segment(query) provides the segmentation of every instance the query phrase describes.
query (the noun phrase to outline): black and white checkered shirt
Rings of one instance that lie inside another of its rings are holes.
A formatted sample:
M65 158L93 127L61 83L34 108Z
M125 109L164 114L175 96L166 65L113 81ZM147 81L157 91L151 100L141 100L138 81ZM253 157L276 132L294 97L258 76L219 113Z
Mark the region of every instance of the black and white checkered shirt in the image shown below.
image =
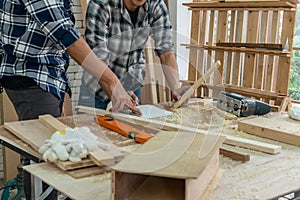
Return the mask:
M86 40L90 46L99 58L105 61L112 70L119 78L126 90L134 90L143 84L143 80L142 69L145 65L144 47L150 35L154 39L155 45L155 52L159 55L167 51L174 51L174 45L172 37L172 28L170 23L167 9L163 0L147 0L145 4L139 8L136 24L132 24L130 16L124 5L123 0L90 0L88 7L86 19ZM97 97L104 101L109 100L101 88L99 88L97 81L85 71L83 78L83 83L92 91L96 92Z
M72 5L71 0L2 0L0 3L0 52L3 50L4 54L0 70L0 78L3 76L26 76L31 78L36 81L41 88L54 94L63 100L68 82L65 66L69 61L69 57L65 51L70 46L80 37L79 31L75 29L74 25L70 17L70 13L72 13Z

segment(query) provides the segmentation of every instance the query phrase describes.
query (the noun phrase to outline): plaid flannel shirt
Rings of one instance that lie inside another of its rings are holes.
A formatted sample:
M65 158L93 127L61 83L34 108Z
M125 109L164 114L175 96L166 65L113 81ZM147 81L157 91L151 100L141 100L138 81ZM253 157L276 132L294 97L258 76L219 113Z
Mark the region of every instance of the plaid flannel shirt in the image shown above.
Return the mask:
M69 61L69 57L65 50L70 46L80 37L80 33L75 28L69 14L72 13L72 4L71 0L3 0L0 4L0 52L3 51L3 58L0 69L0 78L3 76L26 76L34 79L41 88L57 96L63 101L64 95L68 85L68 79L66 73L66 65Z
M145 44L150 36L154 39L155 45L155 52L159 55L167 51L174 51L174 45L172 35L172 28L170 23L167 9L163 0L147 0L145 4L139 8L136 24L132 24L130 16L127 10L124 6L123 0L90 0L88 7L86 18L86 31L85 36L87 42L99 58L103 60L120 79L122 84L126 90L134 90L143 84L143 76L142 70L145 66L145 61L144 50ZM85 71L83 78L83 82L93 93L96 92L96 96L105 102L109 101L103 90L99 88L98 81Z

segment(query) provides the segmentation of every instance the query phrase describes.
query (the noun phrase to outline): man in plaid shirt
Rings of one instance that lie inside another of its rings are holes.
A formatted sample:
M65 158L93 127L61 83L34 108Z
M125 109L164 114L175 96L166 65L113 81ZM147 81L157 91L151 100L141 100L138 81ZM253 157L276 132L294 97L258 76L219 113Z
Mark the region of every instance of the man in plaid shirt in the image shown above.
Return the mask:
M69 85L66 70L69 60L69 55L85 69L94 76L100 85L104 88L106 93L113 103L113 111L117 111L122 110L125 106L140 114L140 112L131 101L129 96L120 83L118 78L107 66L103 61L99 60L82 37L80 35L79 31L75 29L72 19L72 5L71 0L53 0L49 1L45 0L2 0L0 3L0 50L3 56L0 67L0 81L13 104L20 120L36 119L40 114L51 114L56 117L60 116L65 93L69 91ZM31 199L30 194L30 190L28 190L27 199ZM23 186L29 186L27 183Z
M156 54L159 56L169 87L173 93L174 99L177 99L188 88L181 88L179 82L178 69L174 53L174 45L172 39L172 28L170 23L167 9L163 0L90 0L87 11L86 20L86 31L85 36L87 42L99 58L105 61L114 73L119 77L122 84L127 91L134 91L135 95L132 93L134 99L138 101L141 89L144 82L143 69L145 65L144 47L150 35L154 41ZM85 71L82 81L79 100L79 104L98 108L105 109L110 100L105 94L102 88L97 88L97 82Z

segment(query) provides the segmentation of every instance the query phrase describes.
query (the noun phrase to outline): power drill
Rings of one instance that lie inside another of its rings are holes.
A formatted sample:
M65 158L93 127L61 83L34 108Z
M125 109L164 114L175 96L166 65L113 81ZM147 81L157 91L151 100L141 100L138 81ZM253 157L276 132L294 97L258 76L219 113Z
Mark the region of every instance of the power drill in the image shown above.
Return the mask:
M227 92L221 92L218 99L217 104L217 108L218 108L224 111L229 112L239 117L246 117L252 115L263 115L269 113L271 109L270 105L264 102L251 98L249 98L239 94Z

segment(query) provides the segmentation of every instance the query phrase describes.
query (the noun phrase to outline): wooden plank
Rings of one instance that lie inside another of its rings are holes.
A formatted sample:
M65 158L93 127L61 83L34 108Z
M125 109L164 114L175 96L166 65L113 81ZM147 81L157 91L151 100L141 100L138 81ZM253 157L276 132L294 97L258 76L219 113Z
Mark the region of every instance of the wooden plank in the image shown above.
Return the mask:
M89 159L83 159L83 160L79 162L75 162L75 163L70 161L66 161L62 162L63 161L58 161L55 163L60 169L65 170L72 170L76 169L89 167L94 166L95 166L95 163Z
M285 57L283 57L279 56L278 66L277 71L276 80L275 85L276 83L276 90L274 90L278 93L285 94L285 96L288 96L288 89L290 74L289 76L290 72L291 58Z
M174 131L162 131L129 155L120 162L114 166L114 170L131 173L140 173L155 176L183 179L197 179L207 165L208 162L212 157L224 141L224 137L220 137L211 135L209 137L199 134ZM185 163L191 163L188 165Z
M224 143L225 144L241 147L250 149L274 155L280 153L282 149L281 146L271 144L263 142L256 141L238 137L230 136L226 136L226 139Z
M200 199L201 197L208 187L209 183L212 181L216 174L219 168L219 151L218 151L214 153L214 154L208 162L207 165L200 175L197 179L188 179L184 181L186 181L185 190L185 200L191 200Z
M145 79L145 83L149 83L145 85L144 93L148 94L149 96L146 97L146 99L147 103L154 104L158 103L157 91L155 77L154 66L154 62L153 45L153 40L150 38L149 38L145 45L145 49L144 47L145 52L146 62L148 66L146 69L147 71Z
M193 27L191 31L191 44L199 44L200 30L200 11L193 11L192 14L191 27ZM195 81L197 76L197 68L199 60L198 54L198 50L196 49L190 49L189 58L189 65L188 70L189 68L188 75L188 80L190 80Z
M210 183L208 187L202 195L200 199L201 200L208 200L210 197L213 191L217 186L225 170L223 169L219 169L214 178Z
M216 42L224 42L226 41L228 26L228 11L219 11L218 16L217 30ZM222 84L224 77L224 66L225 52L221 50L220 51L216 51L215 60L219 60L221 63L221 67L218 68L218 72L217 70L214 74L214 84L219 85L217 84ZM217 96L217 95L215 92L212 97Z
M93 161L96 165L101 166L105 165L108 166L113 165L115 162L114 157L112 155L105 151L100 148L97 149L91 152L89 152L88 158Z
M182 44L182 46L186 46L188 48L193 48L198 49L202 48L207 50L224 51L228 51L243 52L251 54L259 53L264 54L272 55L276 55L288 57L291 57L290 52L285 51L273 50L256 49L250 48L243 48L229 47L219 46L195 45Z
M47 127L52 131L54 132L57 131L63 131L67 128L69 128L69 127L54 117L48 114L44 115L40 115L39 117L39 121Z
M241 59L242 57L240 52L235 52L235 56L233 60L232 77L232 82L230 82L234 85L240 85L240 81L241 77L240 78L241 68ZM244 11L239 11L238 9L236 18L237 17L236 22L237 20L236 31L236 36L235 41L237 42L241 42L243 41L244 33Z
M265 74L266 72L265 84L264 89L267 91L273 91L273 87L274 79L273 81L274 74L274 70L276 62L276 57L273 55L269 55L267 68ZM277 43L278 41L278 31L280 21L279 18L280 18L279 11L273 11L272 14L272 21L271 32L269 41L272 43Z
M208 135L207 131L202 130L181 125L171 123L164 121L160 121L151 119L151 120L135 116L115 113L111 116L116 119L123 120L127 121L133 124L143 125L144 126L149 126L151 123L151 127L169 131L178 131L178 130L187 132L188 133L194 133ZM267 143L259 142L242 138L226 135L219 134L220 137L226 137L224 143L237 146L251 149L261 151L266 153L275 154L279 153L281 151L281 147L276 145L271 145ZM105 110L98 109L82 106L78 106L77 105L76 110L82 112L93 113L97 115L111 115L111 113Z
M211 74L221 66L221 64L219 60L217 60L212 67L195 82L181 97L179 100L174 103L173 108L179 108L194 92Z
M262 137L294 145L299 146L300 146L300 136L299 132L300 128L300 123L292 119L288 118L287 114L285 115L281 115L281 116L277 118L273 118L259 117L250 119L242 120L238 122L238 129L245 132Z
M243 72L243 79L242 86L245 87L249 88L253 88L254 84L255 77L255 73L257 54L253 53L246 53L245 56L245 62ZM249 43L257 43L258 39L258 33L259 15L259 11L249 11L248 18L247 35L246 42Z
M264 75L266 63L266 56L263 54L259 54L258 57L258 63L255 78L255 79L254 87L262 90L264 82L263 84L265 73ZM268 38L266 33L269 33L269 11L262 11L260 23L259 35L258 42L261 43L266 43ZM277 49L275 50L282 50L282 45L280 49L280 47Z
M228 54L227 59L225 83L230 84L231 84L232 76L232 68L233 62L232 64L234 53L231 51L229 51ZM234 40L236 36L236 11L234 10L231 11L231 16L229 36L229 43L233 43ZM219 43L215 44L218 45L218 44Z
M250 160L250 154L246 153L240 152L236 150L231 149L223 145L222 146L220 149L220 154L224 156L229 157L233 160L244 162L246 162Z
M106 166L98 167L100 166L93 166L91 167L86 168L82 168L71 170L64 171L66 172L66 173L75 179L80 179L92 176L94 176L106 173L111 171L111 168Z
M267 27L265 27L263 26L267 26L267 21L268 12L266 11L264 11L262 16L264 23L262 23L262 27L264 27L261 31L259 31L261 39L262 42L258 43L251 43L233 42L220 42L216 43L216 46L233 47L238 47L253 48L257 48L275 50L282 50L283 48L282 44L266 43L262 43L265 42Z
M211 10L210 13L210 17L208 33L208 45L212 46L214 41L214 37L215 25L216 12L213 10ZM207 50L208 56L208 58L212 58L213 54L212 56L212 51L213 50L209 49ZM213 84L211 75L206 81L206 83ZM207 66L211 66L212 62L212 60L211 59L207 59Z
M28 121L24 121L10 122L4 123L4 127L22 140L36 150L48 139L52 136L53 132L48 128L37 120L26 120Z
M88 177L85 178L75 179L63 171L52 165L48 163L39 163L41 164L36 164L24 166L23 168L34 176L39 178L49 185L53 186L57 190L68 196L70 198L76 200L89 200L93 199L110 200L110 190L111 192L109 181L110 183L110 175L105 174Z

